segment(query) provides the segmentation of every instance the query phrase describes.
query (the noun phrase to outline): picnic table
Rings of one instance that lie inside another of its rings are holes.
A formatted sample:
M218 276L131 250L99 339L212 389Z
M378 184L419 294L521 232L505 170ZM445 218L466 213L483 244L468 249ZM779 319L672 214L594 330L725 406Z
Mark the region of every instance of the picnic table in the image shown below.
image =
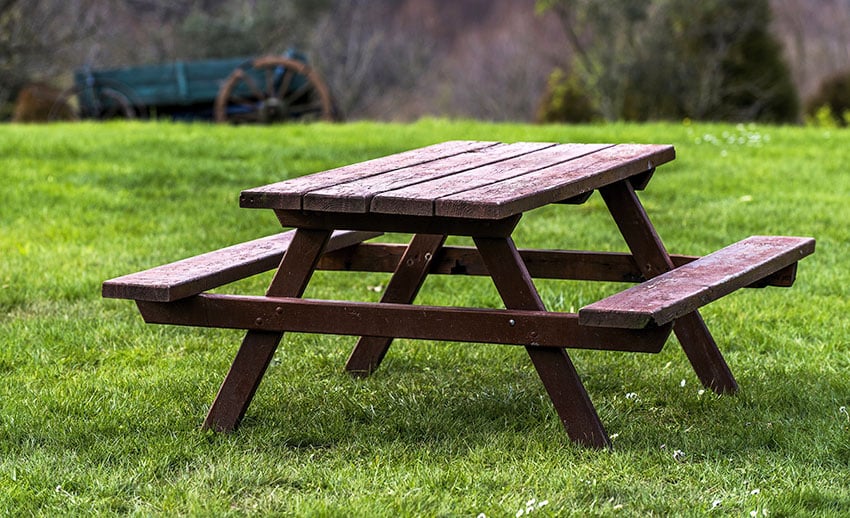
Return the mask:
M451 141L242 191L240 206L273 210L281 225L295 229L104 282L103 297L133 299L147 323L242 329L248 331L203 424L217 431L233 431L244 415L285 331L360 336L344 368L363 377L378 369L394 338L524 345L571 440L584 445L610 448L610 440L568 354L568 348L657 353L673 331L703 385L721 394L737 391L736 381L697 309L742 287L789 286L795 281L797 262L814 251L814 238L755 235L703 257L669 255L635 192L646 188L656 167L675 159L672 145L517 143ZM581 204L598 190L631 253L568 250L526 250L517 248L511 236L524 213L551 204ZM415 305L414 300L428 274L490 276L506 309L470 308ZM379 303L301 298L314 270L393 272ZM547 311L532 278L630 282L636 285L570 313ZM264 296L233 295L209 290L273 268L276 272ZM413 234L408 245L366 241L388 231ZM449 235L471 237L475 247L445 245Z

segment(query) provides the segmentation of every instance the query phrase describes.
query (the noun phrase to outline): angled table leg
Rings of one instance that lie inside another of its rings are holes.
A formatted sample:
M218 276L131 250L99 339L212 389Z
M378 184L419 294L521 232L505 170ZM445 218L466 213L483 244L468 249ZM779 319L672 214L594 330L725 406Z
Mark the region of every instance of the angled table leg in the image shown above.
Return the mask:
M381 302L411 304L415 298L426 278L432 259L442 246L446 239L446 235L417 234L412 239L394 272L381 299ZM346 363L346 370L356 376L367 376L377 369L389 348L393 339L373 336L365 336L360 338Z
M610 440L566 350L528 346L526 349L540 377L571 440L582 445L606 449L611 446ZM475 243L503 301L508 309L540 310L545 312L545 307L519 254L511 237L499 238L484 238L476 237Z
M670 257L647 215L630 182L626 180L599 189L601 194L644 276L648 279L675 268ZM718 393L735 393L738 387L733 375L698 311L695 311L675 321L674 331L680 343L702 384Z
M244 415L269 364L282 337L282 333L272 332L248 331L203 424L203 428L218 431L231 431L236 428ZM303 293L319 259L332 234L331 230L312 230L298 229L267 292L268 296L291 297L300 297Z

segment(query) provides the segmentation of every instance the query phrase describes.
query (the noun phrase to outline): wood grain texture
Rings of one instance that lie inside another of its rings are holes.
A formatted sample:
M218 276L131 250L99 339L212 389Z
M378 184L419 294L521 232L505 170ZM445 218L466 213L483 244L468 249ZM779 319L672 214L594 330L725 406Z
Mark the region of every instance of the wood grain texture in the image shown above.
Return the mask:
M497 144L497 142L457 141L450 141L429 146L312 174L243 191L240 197L240 206L248 208L302 209L302 196L309 192L404 168L422 164L463 153L480 150Z
M371 206L371 212L428 215L435 215L435 201L441 197L449 196L510 179L575 159L611 146L611 144L562 144L543 149L539 151L454 174L433 179L374 195Z
M296 332L360 336L369 334L380 337L513 345L532 345L542 348L570 348L655 353L660 351L670 333L670 327L642 330L597 328L578 325L577 314L537 311L469 308L305 299L289 297L268 297L210 294L203 294L173 303L140 302L139 307L147 323L240 329L271 333Z
M584 307L579 312L581 325L627 328L641 328L651 325L664 325L738 289L752 284L798 261L814 252L815 240L810 238L778 236L753 236L687 264L653 278L639 285Z
M624 144L602 149L597 152L547 168L445 197L441 197L435 201L435 215L491 219L524 212L548 204L576 197L584 193L645 172L674 159L675 155L673 146Z
M278 267L296 231L289 231L235 245L175 262L105 281L102 286L102 297L114 298L166 302L180 299ZM333 234L325 251L332 252L380 235L380 232L338 231Z
M631 144L562 144L538 142L523 142L508 144L489 142L455 141L411 151L243 191L240 206L292 211L302 210L314 213L361 214L375 213L408 216L446 216L470 219L502 219L554 202L582 203L593 190L627 178L633 178L640 187L644 187L655 167L674 159L675 153L672 146Z
M432 179L445 177L471 170L478 170L483 166L528 154L541 149L554 146L553 143L527 143L500 144L482 149L459 154L417 165L403 168L346 182L341 182L325 188L312 190L303 196L303 210L350 213L369 213L373 197L381 193L420 184ZM393 214L410 214L405 204L399 204ZM439 191L429 191L433 195L439 195Z

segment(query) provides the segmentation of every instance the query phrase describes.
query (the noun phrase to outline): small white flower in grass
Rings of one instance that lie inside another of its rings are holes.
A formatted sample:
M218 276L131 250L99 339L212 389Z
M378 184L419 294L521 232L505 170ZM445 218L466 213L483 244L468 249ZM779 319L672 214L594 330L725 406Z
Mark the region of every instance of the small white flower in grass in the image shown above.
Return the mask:
M720 499L715 499L711 504L711 508L714 509L722 505L722 500Z
M758 512L757 510L753 510L751 511L750 512L750 516L754 518L758 516Z
M760 493L760 489L756 488L756 489L751 490L750 494L753 495L758 495Z
M524 509L520 509L515 513L516 518L520 518L524 513Z
M681 450L678 450L678 449L674 451L672 455L674 460L681 462L684 461L685 455L685 453Z
M543 500L539 502L538 503L537 505L538 509L548 505L548 500Z
M613 440L619 437L619 433L614 433L609 436L610 439Z
M382 292L383 288L383 286L379 285L375 286L367 286L367 289L370 291L378 293Z
M681 379L679 386L684 388L686 385L686 381L685 379Z
M485 513L479 513L481 514L477 515L477 518L487 518Z
M637 394L634 392L629 392L625 394L626 399L633 400L637 400Z

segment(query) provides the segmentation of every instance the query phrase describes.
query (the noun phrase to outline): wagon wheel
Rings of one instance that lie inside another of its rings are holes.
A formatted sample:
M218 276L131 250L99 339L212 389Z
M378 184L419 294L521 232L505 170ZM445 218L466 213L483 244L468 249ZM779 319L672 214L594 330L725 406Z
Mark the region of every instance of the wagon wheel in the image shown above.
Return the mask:
M214 104L215 121L220 122L243 123L270 123L294 120L308 121L315 120L335 121L334 105L327 86L314 69L299 61L279 56L268 56L256 59L233 71L220 88Z
M53 105L48 116L49 121L71 120L76 121L84 119L107 120L116 118L133 119L146 117L147 113L146 107L142 103L134 101L134 95L129 88L115 82L101 82L90 85L76 86L68 89L63 92Z

